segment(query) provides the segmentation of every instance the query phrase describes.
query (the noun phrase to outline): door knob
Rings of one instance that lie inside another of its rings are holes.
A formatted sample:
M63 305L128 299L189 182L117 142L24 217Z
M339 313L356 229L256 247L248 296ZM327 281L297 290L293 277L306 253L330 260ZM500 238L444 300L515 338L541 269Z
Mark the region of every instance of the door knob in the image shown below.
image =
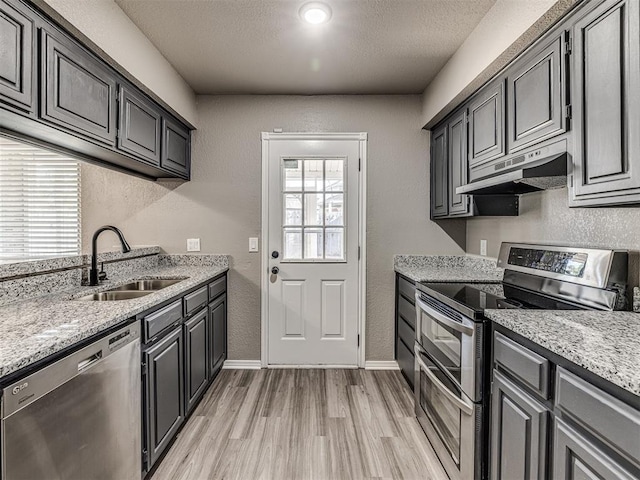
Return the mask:
M279 252L277 251L273 251L271 255L273 259L277 259L279 256Z
M279 272L279 268L274 266L273 268L272 266L271 272L273 275L277 275Z

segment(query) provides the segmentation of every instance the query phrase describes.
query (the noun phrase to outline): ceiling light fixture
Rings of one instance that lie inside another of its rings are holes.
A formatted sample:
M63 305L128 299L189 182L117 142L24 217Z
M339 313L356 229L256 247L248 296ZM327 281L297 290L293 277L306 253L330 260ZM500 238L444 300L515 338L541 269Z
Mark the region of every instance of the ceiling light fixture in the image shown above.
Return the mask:
M302 20L308 23L316 25L325 23L330 20L332 13L331 8L327 4L320 2L311 2L303 5L300 9L299 14Z

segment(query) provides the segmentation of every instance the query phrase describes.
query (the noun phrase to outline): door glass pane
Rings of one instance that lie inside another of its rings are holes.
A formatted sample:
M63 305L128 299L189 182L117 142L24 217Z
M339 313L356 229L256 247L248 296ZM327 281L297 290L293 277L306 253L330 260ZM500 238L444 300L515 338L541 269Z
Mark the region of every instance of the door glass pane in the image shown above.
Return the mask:
M325 165L325 191L343 191L344 187L344 160L326 160Z
M310 228L304 230L304 259L323 259L323 228Z
M343 203L343 194L330 194L326 194L325 213L325 226L344 226Z
M325 258L329 259L340 260L344 259L344 228L327 228L325 232Z
M302 161L295 159L283 159L283 175L284 191L302 191Z
M302 226L302 194L285 194L285 206L284 225L295 225Z
M324 160L306 159L304 161L304 183L305 191L323 191L323 182Z
M283 259L302 259L302 229L296 229L288 228L284 230L283 249Z
M324 198L323 194L317 194L305 194L305 205L304 226L323 226L324 206Z

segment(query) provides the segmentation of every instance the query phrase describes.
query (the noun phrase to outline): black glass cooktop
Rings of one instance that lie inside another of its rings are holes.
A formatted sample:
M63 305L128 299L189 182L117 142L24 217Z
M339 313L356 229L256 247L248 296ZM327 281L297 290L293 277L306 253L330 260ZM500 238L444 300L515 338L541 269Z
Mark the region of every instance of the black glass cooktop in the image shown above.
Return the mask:
M506 309L510 308L529 309L547 309L551 310L576 309L580 307L505 284L477 283L472 284L456 283L425 283L418 283L418 289L437 299L454 309L470 317L480 317L485 309Z

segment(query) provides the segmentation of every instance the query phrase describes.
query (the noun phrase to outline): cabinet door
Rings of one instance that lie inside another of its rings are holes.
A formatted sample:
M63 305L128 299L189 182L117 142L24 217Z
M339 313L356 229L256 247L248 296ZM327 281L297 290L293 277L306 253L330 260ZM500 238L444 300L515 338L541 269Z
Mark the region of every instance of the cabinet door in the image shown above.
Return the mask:
M469 167L479 165L505 154L505 147L504 136L505 132L504 113L504 81L501 80L495 84L489 86L476 97L472 101L469 106Z
M496 480L541 480L546 478L546 443L549 413L547 409L522 389L494 369L494 379L492 389L491 424L491 479Z
M190 174L190 132L182 125L168 118L164 118L162 130L163 132L163 141L161 163L161 167L169 170L188 178Z
M448 200L448 212L450 216L469 213L469 200L468 195L455 194L456 187L467 184L468 170L467 147L467 129L466 112L462 112L451 119L448 125L448 161L448 187L449 191Z
M116 137L116 80L114 74L105 68L99 61L77 44L61 33L43 30L41 53L42 57L41 118L48 122L110 146L114 146Z
M446 124L442 127L433 131L431 139L431 165L430 169L431 203L431 218L442 217L448 215L448 184L447 157L448 153L447 130Z
M34 99L33 76L35 44L34 39L34 22L29 16L34 14L27 10L18 2L6 0L0 0L0 100L21 109L29 112L33 111Z
M552 42L542 44L526 54L521 58L510 68L507 79L508 115L508 146L510 154L527 146L566 131L565 126L562 84L564 78L563 71L562 53L563 37L556 37Z
M180 327L144 353L144 361L146 366L145 387L146 396L145 409L147 437L146 446L148 457L147 472L171 441L184 420L184 360L182 327Z
M207 386L208 380L207 370L209 325L208 324L208 310L205 308L184 324L185 358L185 396L187 413L191 411L196 404L201 394Z
M211 324L210 329L210 343L211 347L210 364L210 378L213 378L221 368L223 363L226 358L227 336L227 314L226 293L210 306L210 320Z
M603 2L593 2L594 8L587 12L574 26L573 80L574 134L574 176L573 201L599 197L602 201L589 204L621 203L631 200L640 201L640 129L640 9L637 0L608 0ZM627 199L624 195L636 195L636 199Z
M119 100L119 121L118 148L130 154L134 155L155 165L160 165L161 114L152 104L126 87L121 86Z
M583 435L560 419L556 418L554 423L553 468L553 479L562 480L630 480L637 479L638 472L632 473L626 470L590 439Z

